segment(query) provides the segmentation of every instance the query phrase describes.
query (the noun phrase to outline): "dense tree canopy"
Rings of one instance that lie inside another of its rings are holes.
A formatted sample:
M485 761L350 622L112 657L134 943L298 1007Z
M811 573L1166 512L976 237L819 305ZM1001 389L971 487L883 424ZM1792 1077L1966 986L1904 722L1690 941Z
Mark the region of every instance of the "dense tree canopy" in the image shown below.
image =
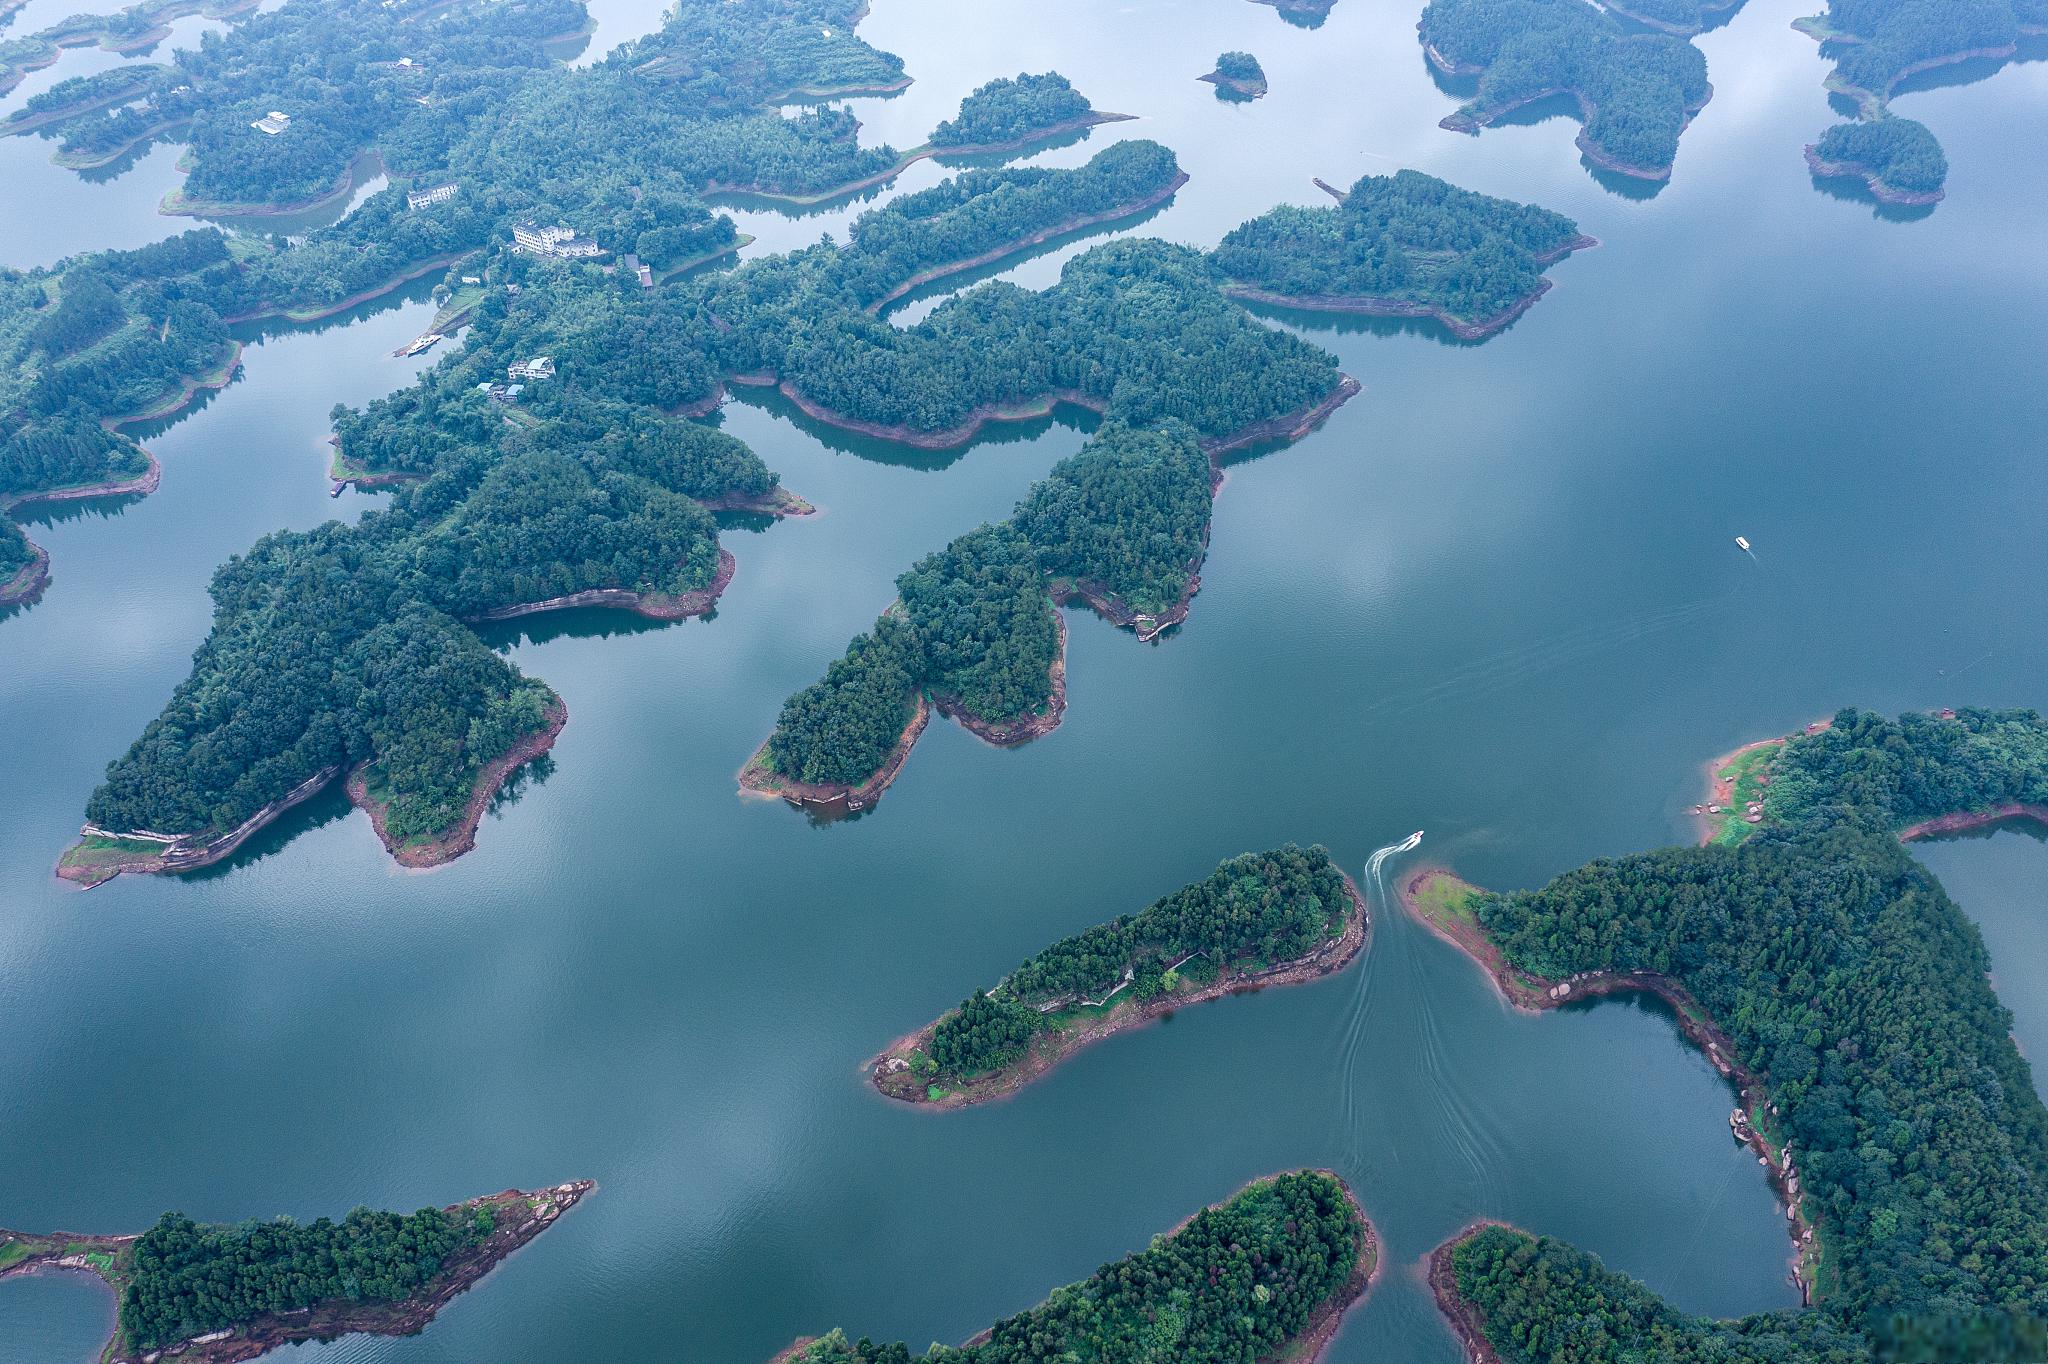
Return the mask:
M1227 233L1212 257L1218 270L1233 282L1306 301L1371 299L1433 307L1459 319L1477 323L1506 311L1542 288L1542 266L1575 244L1579 233L1573 220L1544 209L1463 190L1420 172L1405 169L1392 176L1363 176L1336 207L1281 206Z
M338 1223L324 1217L304 1226L287 1219L227 1226L198 1224L179 1213L166 1213L134 1243L130 1276L120 1299L119 1320L127 1339L138 1348L151 1349L331 1300L400 1301L417 1293L438 1275L447 1258L477 1243L495 1224L488 1208L461 1218L432 1207L407 1215L357 1208Z
M1895 828L1947 813L1983 810L2012 802L2048 804L2048 723L2036 711L1966 708L1949 715L1906 713L1895 720L1852 708L1837 713L1827 728L1793 737L1773 756L1765 799L1766 818L1775 824L1798 825L1833 807L1851 807L1886 827Z
M1315 1310L1336 1295L1352 1273L1366 1229L1338 1181L1321 1172L1302 1171L1260 1180L1219 1206L1203 1210L1181 1228L1080 1282L1056 1290L1038 1307L996 1323L985 1342L957 1348L936 1345L916 1358L931 1364L1027 1364L1064 1359L1088 1364L1171 1359L1177 1364L1242 1364L1274 1354L1306 1326ZM809 1345L797 1357L801 1364L911 1364L907 1346L850 1340L836 1330Z
M1419 24L1421 39L1447 63L1480 72L1476 97L1462 112L1475 120L1560 89L1578 95L1583 111L1586 143L1621 165L1645 171L1666 171L1675 160L1678 139L1692 112L1704 104L1710 93L1704 56L1686 40L1664 34L1634 33L1586 0L1429 0Z
M1824 161L1844 164L1875 179L1880 187L1908 194L1930 194L1943 189L1948 169L1946 158L1933 134L1921 122L1889 115L1873 122L1847 122L1828 128L1816 146L1816 154Z
M1021 143L1043 135L1050 129L1071 125L1093 114L1092 104L1056 71L994 80L978 88L963 100L956 117L940 122L929 139L934 147L993 147Z
M1213 980L1221 973L1303 958L1342 933L1353 908L1341 874L1320 845L1304 849L1291 845L1225 860L1208 876L1156 901L1153 905L1057 942L1020 964L991 992L977 992L938 1022L930 1054L942 1078L972 1076L1009 1065L1054 1010L1084 999L1100 1000L1127 978L1138 999L1160 994L1166 970L1177 967L1192 979Z
M1515 1359L1634 1360L1653 1342L1671 1358L1784 1359L1789 1348L1850 1349L1863 1332L1884 1358L1952 1358L1960 1340L1997 1338L2048 1319L2048 1118L1987 977L1989 960L1977 931L1891 833L1901 823L2048 794L2048 731L2034 712L1965 711L1953 718L1907 716L1895 722L1846 710L1829 729L1790 740L1774 761L1764 830L1741 844L1669 849L1590 864L1536 891L1483 898L1478 917L1513 966L1552 978L1588 971L1652 971L1675 979L1729 1032L1742 1063L1762 1080L1798 1159L1803 1203L1826 1247L1819 1301L1833 1324L1770 1318L1722 1325L1684 1320L1566 1250L1496 1234L1459 1256L1459 1275L1479 1292L1490 1337ZM1697 1357L1665 1340L1700 1340Z
M970 532L898 578L899 602L822 679L786 702L767 752L777 772L800 781L858 785L883 764L902 730L913 693L925 691L981 721L1004 723L1040 711L1050 702L1050 668L1059 650L1052 595L1054 578L1083 583L1138 610L1158 610L1183 594L1206 546L1210 509L1210 464L1191 432L1181 425L1146 431L1110 421L1078 455L1061 462L1027 497L1009 521Z

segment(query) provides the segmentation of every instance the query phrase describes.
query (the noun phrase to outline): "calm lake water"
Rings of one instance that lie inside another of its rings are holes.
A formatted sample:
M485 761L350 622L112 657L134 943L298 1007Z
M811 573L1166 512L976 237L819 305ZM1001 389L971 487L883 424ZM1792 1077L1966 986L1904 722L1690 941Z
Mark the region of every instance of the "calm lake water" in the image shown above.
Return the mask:
M795 1336L837 1324L878 1337L957 1341L1272 1169L1326 1164L1351 1180L1387 1242L1388 1269L1332 1349L1333 1362L1456 1360L1416 1268L1430 1247L1481 1215L1569 1238L1693 1311L1730 1314L1792 1305L1783 1219L1753 1159L1726 1137L1730 1093L1657 1008L1623 1001L1531 1018L1507 1011L1474 966L1384 905L1362 962L1319 984L1209 1004L1090 1050L1015 1100L944 1116L891 1107L864 1085L861 1060L1052 939L1149 902L1235 853L1291 839L1326 842L1348 868L1420 827L1427 856L1494 887L1531 886L1586 860L1682 838L1706 757L1852 703L1891 711L1953 703L2041 705L2048 639L2025 585L2048 576L2043 221L2048 184L2023 149L2048 144L2048 65L1902 98L1951 156L1950 201L1910 222L1813 187L1798 153L1830 120L1816 47L1788 27L1802 0L1756 0L1703 40L1716 88L1661 194L1616 194L1581 166L1568 119L1455 136L1413 38L1414 0L1346 0L1313 32L1254 4L878 1L863 33L904 56L917 83L897 99L858 101L868 139L910 145L989 77L1057 66L1102 107L1144 116L1040 159L1072 165L1116 135L1159 138L1194 178L1143 230L1202 245L1271 204L1404 165L1569 213L1605 244L1554 269L1555 291L1504 336L1470 347L1421 328L1290 318L1366 385L1317 435L1232 468L1192 619L1157 647L1073 613L1067 722L1047 739L1004 753L938 722L875 811L832 825L735 794L734 776L778 712L877 613L912 560L1009 506L1086 432L1054 422L1009 431L962 454L916 457L818 432L776 405L733 404L723 419L824 514L726 539L741 567L715 618L661 627L593 611L507 627L494 640L566 697L572 718L549 763L484 825L476 852L430 875L399 871L338 793L304 807L226 866L182 881L125 878L86 896L49 877L101 770L161 707L207 629L209 572L267 530L359 514L373 499L325 497L326 411L405 384L417 364L388 357L431 313L424 295L251 343L242 380L149 439L166 470L157 496L36 518L56 572L43 603L0 622L0 1169L0 1225L120 1232L175 1207L208 1221L408 1206L588 1175L600 1194L414 1338L302 1349L293 1360L762 1360ZM47 143L0 141L10 263L148 240L186 225L154 215L174 150L96 186L42 163ZM2004 832L1920 850L1983 927L2031 1055L2048 1046L2042 843ZM0 1288L0 1361L90 1358L110 1312L88 1282L47 1278ZM1195 80L1226 47L1259 55L1273 94L1228 106ZM767 251L835 232L857 207L812 216L740 215ZM654 21L629 0L603 10L606 44ZM1009 272L1046 284L1071 246Z

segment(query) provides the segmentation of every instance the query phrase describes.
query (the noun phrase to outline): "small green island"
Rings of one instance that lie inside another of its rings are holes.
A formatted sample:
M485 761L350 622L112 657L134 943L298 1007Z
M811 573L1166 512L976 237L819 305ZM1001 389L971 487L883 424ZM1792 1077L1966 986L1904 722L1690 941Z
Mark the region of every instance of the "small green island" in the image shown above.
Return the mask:
M97 1275L115 1292L115 1330L98 1357L103 1364L148 1364L173 1356L185 1364L238 1364L292 1343L329 1340L356 1333L396 1336L418 1334L449 1303L511 1254L550 1227L595 1188L586 1180L530 1191L512 1190L407 1214L357 1208L337 1223L324 1217L303 1225L286 1218L229 1225L199 1224L179 1213L167 1213L141 1235L32 1234L0 1230L0 1277L73 1270Z
M1817 179L1847 178L1860 179L1873 197L1882 203L1911 207L1931 206L1944 198L1948 162L1933 133L1917 121L1888 114L1874 121L1842 123L1827 129L1818 143L1805 147L1806 164Z
M1289 846L1227 859L1210 874L1138 911L1062 940L1020 964L991 990L977 991L937 1021L892 1044L867 1065L877 1090L900 1101L954 1108L1008 1095L1049 1071L1080 1048L1184 1007L1247 990L1305 982L1340 970L1358 955L1370 930L1368 910L1356 887L1320 847Z
M1326 1170L1299 1170L1261 1178L1153 1240L1149 1247L1099 1269L1086 1280L1060 1287L1040 1306L1004 1319L959 1347L936 1345L914 1356L906 1344L849 1339L842 1330L795 1342L769 1364L1017 1364L1048 1360L1170 1360L1177 1364L1315 1364L1334 1337L1346 1310L1366 1292L1380 1265L1381 1247L1372 1226L1344 1181Z
M1580 233L1573 220L1546 209L1464 190L1421 172L1405 169L1391 176L1364 176L1343 194L1318 181L1338 201L1335 207L1281 206L1230 231L1212 256L1231 298L1312 310L1434 319L1460 339L1479 340L1508 327L1551 288L1543 268L1598 242Z
M1255 56L1244 51L1227 51L1218 55L1213 71L1198 78L1214 85L1218 99L1247 101L1263 97L1269 89L1264 70Z
M1821 1361L2024 1357L2044 1318L2041 1284L2048 1254L2048 1116L2011 1037L2012 1017L1994 996L1983 939L1930 873L1904 850L1904 841L2020 817L2048 823L2048 725L2036 711L1963 710L1890 719L1850 709L1788 738L1749 746L1711 766L1716 780L1754 796L1736 835L1589 864L1537 890L1494 895L1428 868L1407 880L1404 907L1476 958L1515 1005L1539 1010L1612 993L1655 993L1738 1093L1729 1131L1756 1153L1784 1207L1796 1281L1812 1310L1721 1321L1678 1313L1638 1284L1564 1243L1495 1224L1468 1228L1432 1256L1431 1284L1473 1359L1525 1362L1598 1349L1587 1357ZM1974 1339L1990 1353L1953 1350Z
M1612 14L1583 0L1430 0L1417 26L1427 59L1445 76L1477 76L1477 91L1463 107L1440 121L1445 129L1473 133L1519 107L1564 93L1576 98L1582 127L1577 143L1588 163L1638 180L1669 180L1681 133L1712 95L1703 54L1684 38L1661 32L1632 32Z

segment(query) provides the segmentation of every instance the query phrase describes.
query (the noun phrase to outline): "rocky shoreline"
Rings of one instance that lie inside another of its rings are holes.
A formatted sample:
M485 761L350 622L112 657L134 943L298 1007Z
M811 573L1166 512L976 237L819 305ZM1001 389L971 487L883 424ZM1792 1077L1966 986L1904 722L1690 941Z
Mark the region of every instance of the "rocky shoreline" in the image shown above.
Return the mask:
M1801 1182L1787 1142L1775 1141L1753 1124L1748 1114L1777 1116L1761 1077L1742 1065L1735 1042L1677 980L1656 972L1586 972L1556 981L1512 966L1475 920L1468 925L1443 924L1421 909L1417 899L1433 879L1445 878L1467 892L1482 893L1444 869L1431 867L1414 872L1403 885L1400 900L1405 911L1469 955L1485 971L1505 1000L1520 1012L1537 1013L1581 1000L1633 993L1653 994L1670 1006L1682 1035L1703 1053L1717 1072L1737 1089L1741 1101L1730 1120L1732 1134L1754 1150L1784 1208L1793 1245L1791 1276L1805 1304L1810 1306L1814 1273L1820 1257L1816 1223L1802 1197Z
M1514 110L1562 94L1571 94L1578 104L1580 128L1574 143L1588 161L1605 170L1643 180L1661 182L1670 180L1675 162L1658 167L1638 165L1619 159L1590 139L1586 129L1597 113L1597 106L1586 94L1573 87L1557 86L1539 90L1521 98L1497 105L1476 108L1467 105L1440 120L1438 126L1446 130L1473 134ZM1447 76L1468 76L1482 73L1485 68L1449 60L1431 44L1423 44L1426 57L1437 70ZM1714 95L1711 85L1697 105L1688 105L1679 132L1680 136Z
M1458 1289L1453 1256L1457 1248L1477 1233L1490 1227L1499 1227L1513 1231L1522 1230L1507 1223L1486 1219L1468 1224L1432 1251L1427 1260L1427 1280L1439 1310L1463 1349L1468 1364L1504 1364L1487 1339L1477 1308L1463 1297Z
M288 1312L267 1314L232 1328L206 1333L156 1350L140 1351L123 1340L118 1324L99 1357L103 1364L152 1364L175 1357L179 1364L242 1364L288 1344L332 1340L348 1334L411 1335L421 1332L452 1299L467 1291L507 1257L537 1237L597 1187L592 1180L579 1180L533 1191L510 1189L443 1208L450 1217L473 1217L479 1209L490 1209L495 1227L480 1243L450 1258L419 1294L397 1301L333 1299ZM40 1237L0 1230L0 1244L26 1244L30 1254L0 1270L0 1278L62 1269L93 1273L114 1289L118 1300L130 1274L124 1258L138 1237L54 1233Z
M914 695L912 714L881 768L857 785L810 783L793 780L775 772L768 764L768 741L764 741L737 776L741 794L781 798L797 808L809 807L828 812L856 812L872 804L897 777L931 716L931 707L922 694Z
M49 554L44 548L32 541L27 541L33 558L5 582L0 582L0 608L29 604L39 599L49 580Z
M384 848L400 866L418 870L446 864L474 848L476 833L491 801L514 771L550 750L569 717L565 703L558 697L545 711L542 728L519 741L513 747L481 768L464 811L454 823L424 839L403 842L393 839L387 829L389 806L368 790L367 764L359 765L349 776L345 787L350 801L368 815Z
M1357 957L1371 935L1370 910L1348 873L1342 881L1351 907L1342 933L1307 955L1257 971L1225 974L1196 989L1140 1002L1125 1000L1086 1024L1039 1034L1020 1060L1002 1070L969 1079L937 1099L929 1098L927 1083L909 1068L908 1056L915 1051L929 1051L939 1019L899 1039L865 1063L864 1070L874 1088L885 1097L908 1104L943 1109L957 1109L1009 1096L1047 1073L1084 1047L1182 1009L1230 995L1307 982L1340 971Z
M1804 148L1804 158L1812 175L1821 178L1861 179L1871 195L1881 203L1912 207L1928 206L1941 202L1945 197L1945 189L1926 191L1906 191L1893 188L1884 182L1880 171L1862 162L1827 160L1820 156L1817 144L1807 144Z
M669 621L683 619L709 611L732 580L737 562L727 550L719 549L719 566L712 582L704 588L678 594L647 593L621 588L597 588L539 601L513 604L463 618L474 623L494 622L558 610L582 607L622 608L651 619Z

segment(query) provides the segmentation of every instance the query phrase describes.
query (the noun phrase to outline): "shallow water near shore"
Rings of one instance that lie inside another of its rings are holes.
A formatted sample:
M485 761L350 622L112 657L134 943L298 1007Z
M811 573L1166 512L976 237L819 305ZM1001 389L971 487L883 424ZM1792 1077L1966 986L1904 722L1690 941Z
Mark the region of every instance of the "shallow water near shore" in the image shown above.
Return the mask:
M857 104L868 141L910 146L989 77L1057 66L1101 108L1142 115L1035 159L1070 166L1121 136L1173 146L1192 182L1137 230L1203 246L1269 205L1405 165L1568 213L1604 244L1552 268L1556 288L1502 335L1475 347L1423 324L1285 316L1366 386L1314 436L1231 466L1189 622L1153 646L1070 611L1069 711L1052 736L1003 752L937 720L875 809L829 825L734 790L777 710L885 606L912 561L1011 505L1086 433L1060 419L997 430L964 452L921 455L819 431L776 400L744 395L722 418L822 514L724 536L739 572L712 618L662 626L595 610L509 623L487 636L566 699L571 719L548 763L483 823L475 852L431 874L399 871L338 792L306 804L209 873L73 891L49 875L101 770L163 706L207 629L209 573L266 531L359 515L374 495L326 496L327 410L395 389L428 360L389 357L433 312L420 290L316 327L253 330L242 379L146 437L165 473L154 497L33 513L28 531L54 558L43 602L0 619L0 1170L0 1226L136 1231L170 1207L209 1221L443 1203L506 1187L594 1177L598 1194L411 1339L301 1347L292 1361L663 1358L756 1364L802 1332L957 1342L1268 1171L1323 1164L1349 1180L1384 1238L1387 1266L1327 1358L1455 1362L1417 1265L1432 1246L1481 1215L1572 1239L1690 1310L1726 1314L1793 1306L1783 1212L1725 1122L1732 1095L1654 1002L1601 1002L1535 1018L1508 1010L1474 966L1374 895L1375 936L1358 963L1318 983L1221 1000L1087 1049L1010 1101L939 1115L888 1104L864 1084L861 1061L1054 938L1152 901L1235 853L1289 840L1325 842L1348 870L1420 827L1422 849L1387 863L1389 885L1426 857L1490 887L1531 886L1587 860L1686 838L1704 759L1835 709L2042 704L2048 647L2022 586L2048 573L2048 410L2040 390L2048 284L2035 245L2048 185L2020 152L2048 141L2048 65L1902 96L1952 160L1948 202L1908 223L1814 188L1798 152L1830 122L1817 47L1787 26L1807 5L1755 0L1704 39L1717 95L1683 139L1673 183L1650 197L1615 194L1582 167L1565 118L1456 136L1412 35L1418 5L1342 0L1321 29L1291 27L1265 6L877 0L863 35L903 55L916 85ZM2029 1055L2046 1056L2042 844L2005 832L1916 848L1981 924ZM125 176L0 205L16 265L185 229L152 213L175 149L156 148ZM0 1362L91 1357L108 1316L83 1280L0 1283ZM819 215L738 214L754 254L815 241L872 203L947 174L925 161L875 198ZM1273 93L1228 106L1195 78L1233 47L1259 56ZM604 8L606 43L654 22L646 1ZM1039 287L1090 237L1005 272Z

